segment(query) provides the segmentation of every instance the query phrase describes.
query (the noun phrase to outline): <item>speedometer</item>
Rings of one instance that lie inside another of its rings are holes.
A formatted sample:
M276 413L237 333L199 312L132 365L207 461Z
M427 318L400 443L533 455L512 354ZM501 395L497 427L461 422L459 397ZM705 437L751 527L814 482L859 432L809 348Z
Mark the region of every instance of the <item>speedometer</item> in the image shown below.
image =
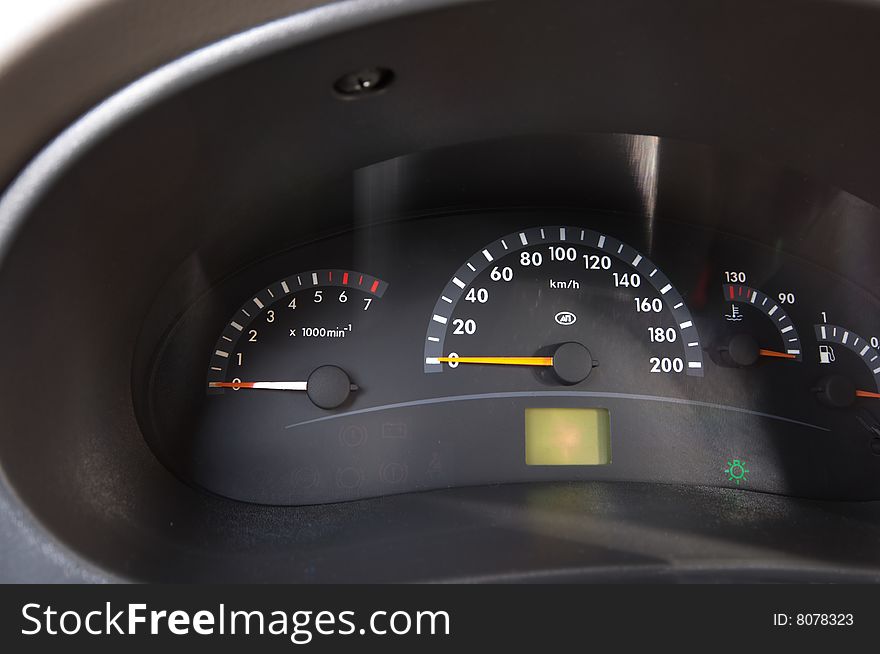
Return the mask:
M626 368L626 374L703 376L703 353L697 330L685 300L666 275L643 254L612 236L580 227L550 226L516 231L480 249L459 268L443 289L429 320L424 347L424 369L427 374L476 367L511 370L514 375L532 374L547 384L576 385L587 381L594 368Z

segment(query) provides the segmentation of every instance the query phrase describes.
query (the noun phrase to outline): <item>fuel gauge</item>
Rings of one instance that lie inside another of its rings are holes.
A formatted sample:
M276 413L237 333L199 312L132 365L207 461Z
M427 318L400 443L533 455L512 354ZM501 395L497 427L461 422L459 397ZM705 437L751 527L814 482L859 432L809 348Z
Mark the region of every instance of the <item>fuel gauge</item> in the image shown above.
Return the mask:
M814 328L818 344L819 366L828 367L829 373L821 378L813 390L823 404L837 408L846 408L856 403L858 399L880 399L880 353L871 341L846 328L831 324L816 324ZM856 359L861 360L861 365L856 363Z

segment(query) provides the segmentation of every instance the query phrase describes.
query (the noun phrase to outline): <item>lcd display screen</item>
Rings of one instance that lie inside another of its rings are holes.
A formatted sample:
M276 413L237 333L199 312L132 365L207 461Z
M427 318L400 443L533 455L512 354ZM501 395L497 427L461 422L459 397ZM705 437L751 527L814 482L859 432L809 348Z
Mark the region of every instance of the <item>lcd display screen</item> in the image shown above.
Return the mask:
M527 465L604 465L611 463L611 439L609 410L600 408L526 408L525 413L525 456Z

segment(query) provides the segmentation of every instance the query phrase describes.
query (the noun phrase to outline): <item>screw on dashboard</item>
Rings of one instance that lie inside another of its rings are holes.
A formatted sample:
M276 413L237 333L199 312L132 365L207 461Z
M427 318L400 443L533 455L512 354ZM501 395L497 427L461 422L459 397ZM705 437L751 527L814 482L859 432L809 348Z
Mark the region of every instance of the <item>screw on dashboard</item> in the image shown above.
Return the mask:
M394 74L390 69L379 67L370 67L351 72L341 76L334 82L333 87L338 97L345 99L357 99L375 94L386 89L394 78Z

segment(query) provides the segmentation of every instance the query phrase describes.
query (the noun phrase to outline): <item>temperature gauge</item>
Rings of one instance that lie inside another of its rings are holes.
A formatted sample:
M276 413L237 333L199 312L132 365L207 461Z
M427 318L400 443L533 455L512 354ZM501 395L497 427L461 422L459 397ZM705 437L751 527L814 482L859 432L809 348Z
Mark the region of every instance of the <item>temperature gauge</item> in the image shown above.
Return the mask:
M762 358L767 359L802 361L802 348L800 338L791 318L779 303L766 294L752 287L738 284L723 284L722 289L723 299L728 303L729 308L724 317L729 324L729 335L719 349L726 362L741 367L756 365ZM769 323L761 328L744 323L744 318L750 311L756 311L763 315ZM778 334L777 345L771 342L773 330Z

